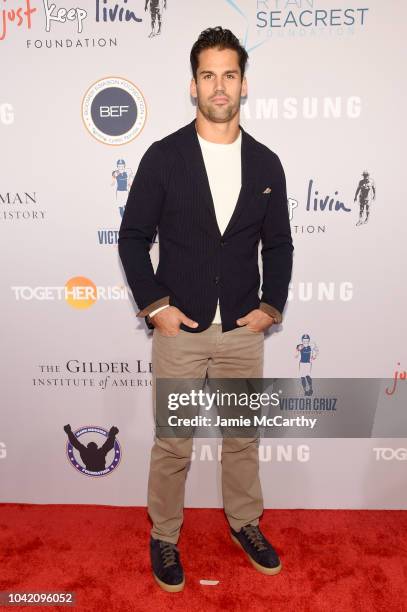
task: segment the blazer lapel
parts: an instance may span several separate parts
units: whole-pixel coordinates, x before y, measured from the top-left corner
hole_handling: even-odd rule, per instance
[[[253,193],[254,173],[254,165],[250,155],[250,146],[249,137],[241,125],[239,126],[242,132],[241,153],[241,188],[239,194],[233,213],[225,230],[222,236],[217,222],[215,209],[204,161],[196,130],[195,119],[186,126],[188,135],[189,145],[186,153],[188,162],[200,189],[204,203],[208,208],[212,221],[212,229],[218,237],[224,236],[229,233],[232,228],[236,223],[245,205],[249,203]]]
[[[236,205],[234,209],[233,213],[225,230],[224,235],[228,234],[236,223],[245,206],[250,204],[254,188],[254,168],[255,170],[254,160],[250,154],[250,144],[248,135],[240,124],[240,128],[242,132],[241,153],[241,187]]]

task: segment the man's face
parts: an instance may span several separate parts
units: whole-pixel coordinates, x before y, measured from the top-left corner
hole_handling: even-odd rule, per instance
[[[240,98],[247,95],[247,85],[245,76],[242,82],[238,59],[238,53],[232,49],[211,48],[200,51],[196,82],[192,78],[190,90],[191,95],[196,98],[199,109],[208,120],[219,123],[230,121],[240,111]]]

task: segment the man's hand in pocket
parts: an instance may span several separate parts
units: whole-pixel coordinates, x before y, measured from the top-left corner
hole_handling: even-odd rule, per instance
[[[272,326],[274,323],[274,318],[269,315],[260,309],[254,309],[247,314],[236,321],[239,326],[246,326],[252,331],[257,332],[261,332]]]
[[[165,307],[149,319],[162,336],[176,336],[179,332],[181,323],[189,327],[196,328],[198,323],[187,317],[181,310],[174,306]]]

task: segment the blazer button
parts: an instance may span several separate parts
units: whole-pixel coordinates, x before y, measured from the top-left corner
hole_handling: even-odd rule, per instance
[[[226,244],[226,241],[223,240],[222,239],[220,243],[222,247],[223,246]]]

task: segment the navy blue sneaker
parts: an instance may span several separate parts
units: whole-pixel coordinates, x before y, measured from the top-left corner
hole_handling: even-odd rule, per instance
[[[282,567],[280,560],[276,552],[272,546],[261,532],[258,526],[249,524],[241,528],[239,532],[234,531],[231,527],[231,537],[234,542],[244,550],[255,569],[265,574],[272,575],[279,573]]]
[[[176,592],[181,591],[184,587],[185,581],[183,569],[180,559],[179,551],[176,545],[169,542],[154,538],[150,536],[150,555],[153,573],[155,580],[163,590],[170,592]]]

